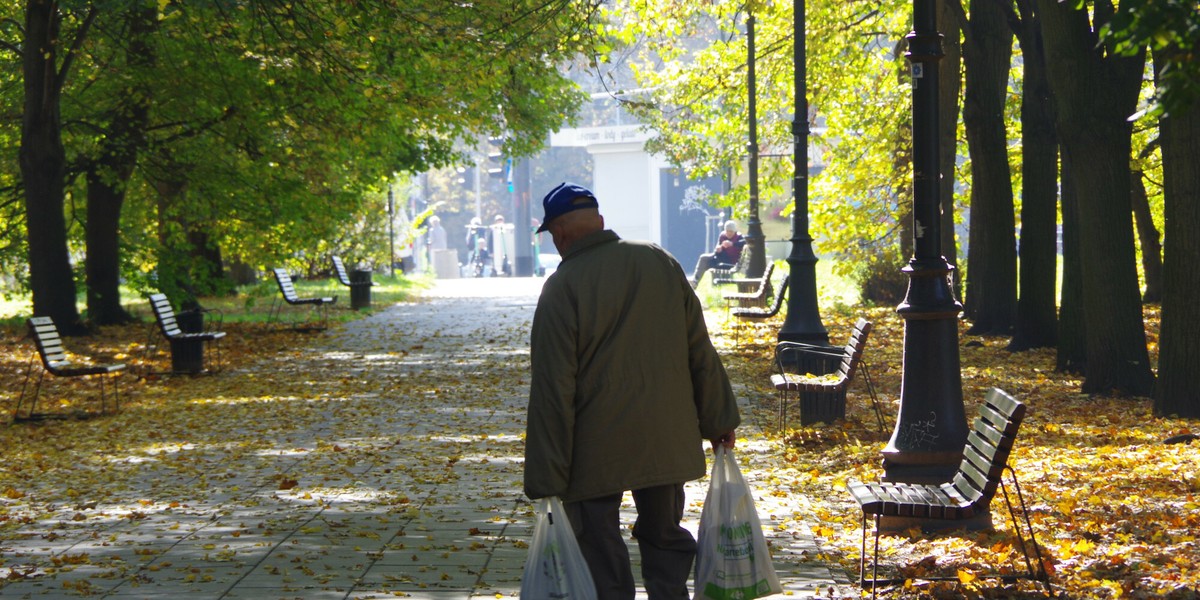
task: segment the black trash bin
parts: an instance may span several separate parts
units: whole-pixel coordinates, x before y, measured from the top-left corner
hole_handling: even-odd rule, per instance
[[[355,310],[370,307],[371,303],[372,272],[369,270],[355,270],[350,272],[350,292],[351,308]]]
[[[204,312],[199,309],[183,310],[176,314],[176,321],[182,331],[186,333],[199,333],[204,331]]]
[[[186,373],[195,374],[203,372],[203,350],[203,340],[195,338],[174,338],[170,340],[172,360],[172,373]]]
[[[172,360],[172,373],[199,373],[203,371],[203,341],[195,338],[182,337],[170,340]],[[181,331],[188,333],[201,333],[204,329],[204,312],[198,308],[175,313],[176,321]]]

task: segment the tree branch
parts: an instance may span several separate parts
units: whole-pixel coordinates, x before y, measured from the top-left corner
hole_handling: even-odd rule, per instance
[[[88,31],[95,20],[98,12],[94,6],[89,6],[87,14],[77,31],[72,43],[71,47],[64,58],[55,82],[55,94],[61,94],[66,77],[73,62],[75,57],[79,51],[87,37]]]

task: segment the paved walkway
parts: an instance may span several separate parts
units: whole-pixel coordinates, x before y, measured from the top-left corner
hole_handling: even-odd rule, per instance
[[[122,460],[138,467],[140,473],[105,506],[77,506],[67,500],[0,543],[0,594],[4,599],[87,596],[117,599],[165,598],[348,599],[404,597],[438,600],[516,597],[531,530],[532,506],[521,494],[523,420],[528,384],[528,330],[541,279],[474,279],[442,281],[422,302],[399,305],[324,333],[306,349],[218,375],[216,384],[229,390],[205,401],[198,419],[247,417],[221,439],[207,439],[198,427],[197,442],[151,449]],[[741,431],[750,439],[739,446],[781,577],[790,597],[829,596],[829,587],[847,580],[814,559],[819,551],[806,525],[793,517],[803,498],[771,496],[755,457],[773,450],[757,442],[752,426]],[[695,530],[705,489],[704,481],[689,484],[686,524]],[[282,403],[273,412],[239,412],[239,407],[267,401]],[[272,391],[259,397],[243,391],[256,385]],[[627,496],[625,516],[632,525],[633,507]]]

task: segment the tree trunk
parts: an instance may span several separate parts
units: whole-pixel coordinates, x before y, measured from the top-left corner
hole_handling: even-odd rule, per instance
[[[946,261],[952,268],[952,287],[955,297],[962,298],[962,271],[958,268],[958,253],[955,220],[955,197],[956,165],[958,153],[957,144],[957,128],[960,111],[960,97],[962,78],[962,64],[960,35],[961,29],[956,13],[948,4],[961,0],[939,0],[939,22],[942,28],[944,57],[939,63],[939,155],[941,179],[939,190],[942,209],[941,230],[941,247]]]
[[[237,284],[225,277],[223,257],[219,245],[206,227],[191,218],[180,207],[189,207],[188,188],[189,166],[175,161],[169,153],[161,153],[152,162],[162,167],[151,171],[155,174],[149,177],[157,195],[158,243],[156,274],[159,287],[175,304],[196,306],[200,296],[225,294]]]
[[[87,256],[85,266],[87,288],[86,292],[89,320],[98,325],[122,324],[132,321],[133,317],[120,305],[120,243],[119,236],[120,214],[124,199],[124,185],[132,171],[123,169],[119,181],[114,181],[113,169],[106,165],[96,165],[87,175],[88,186],[87,221],[85,236]]]
[[[64,213],[65,197],[66,157],[61,134],[60,93],[65,72],[58,69],[58,48],[61,19],[57,2],[30,0],[26,3],[25,39],[23,45],[24,110],[19,161],[24,186],[31,288],[34,315],[51,317],[62,335],[77,335],[85,332],[76,304],[77,293],[67,246],[67,231]]]
[[[1009,334],[1015,321],[1017,293],[1017,275],[1014,208],[1011,173],[1008,160],[1005,109],[1013,38],[1000,3],[995,0],[971,0],[970,19],[964,30],[963,58],[965,66],[965,79],[963,116],[972,168],[970,226],[970,251],[967,258],[966,313],[974,322],[968,334]]]
[[[1144,182],[1144,173],[1140,168],[1131,172],[1132,191],[1131,197],[1135,223],[1141,250],[1142,270],[1146,285],[1142,297],[1143,303],[1154,303],[1162,301],[1162,247],[1158,230],[1154,224]]]
[[[194,306],[198,304],[198,293],[189,274],[188,229],[187,220],[178,208],[187,205],[188,197],[187,167],[174,162],[167,156],[160,156],[158,161],[151,161],[167,166],[161,170],[162,176],[151,178],[157,194],[157,220],[158,246],[155,272],[158,289],[179,306]]]
[[[86,276],[89,319],[100,325],[119,324],[132,321],[133,317],[120,304],[120,216],[129,183],[137,164],[139,151],[144,147],[149,116],[150,93],[140,81],[147,76],[145,70],[154,63],[153,52],[147,39],[157,25],[156,10],[153,5],[140,5],[129,12],[129,42],[125,58],[133,83],[119,99],[109,118],[98,157],[88,166],[88,217],[86,235],[87,253]]]
[[[1062,160],[1062,183],[1063,273],[1058,325],[1058,341],[1055,367],[1062,372],[1081,374],[1086,371],[1086,355],[1087,339],[1083,311],[1082,259],[1078,213],[1079,202],[1075,182],[1074,169],[1069,156],[1063,155]]]
[[[1094,31],[1087,10],[1050,0],[1039,0],[1051,85],[1056,101],[1058,127],[1064,157],[1070,161],[1077,191],[1080,237],[1083,313],[1087,329],[1084,393],[1121,393],[1147,397],[1153,392],[1154,378],[1149,362],[1137,277],[1130,194],[1131,125],[1128,119],[1137,105],[1145,52],[1133,57],[1118,56],[1098,45],[1096,32],[1113,9],[1111,3],[1098,1],[1093,7],[1098,22]]]
[[[1175,415],[1185,418],[1200,418],[1200,301],[1200,273],[1196,270],[1200,262],[1200,167],[1200,98],[1187,107],[1160,121],[1164,178],[1165,247],[1162,310],[1159,345],[1158,378],[1154,400],[1155,415]]]
[[[1054,346],[1057,342],[1057,313],[1056,300],[1058,241],[1057,231],[1058,197],[1058,154],[1057,137],[1054,130],[1054,110],[1046,70],[1040,20],[1033,8],[1033,0],[1022,0],[1017,2],[1022,16],[1017,32],[1023,54],[1023,84],[1021,104],[1022,138],[1022,199],[1019,256],[1019,294],[1013,338],[1007,348],[1012,351]]]
[[[216,295],[228,291],[228,286],[223,285],[225,280],[224,274],[222,253],[219,246],[206,227],[194,223],[189,229],[188,238],[194,281],[202,295]]]

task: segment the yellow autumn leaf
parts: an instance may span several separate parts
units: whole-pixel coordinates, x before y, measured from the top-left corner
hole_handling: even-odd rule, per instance
[[[1079,554],[1086,554],[1091,552],[1095,547],[1094,543],[1085,539],[1081,539],[1072,543],[1071,547],[1073,551]]]

